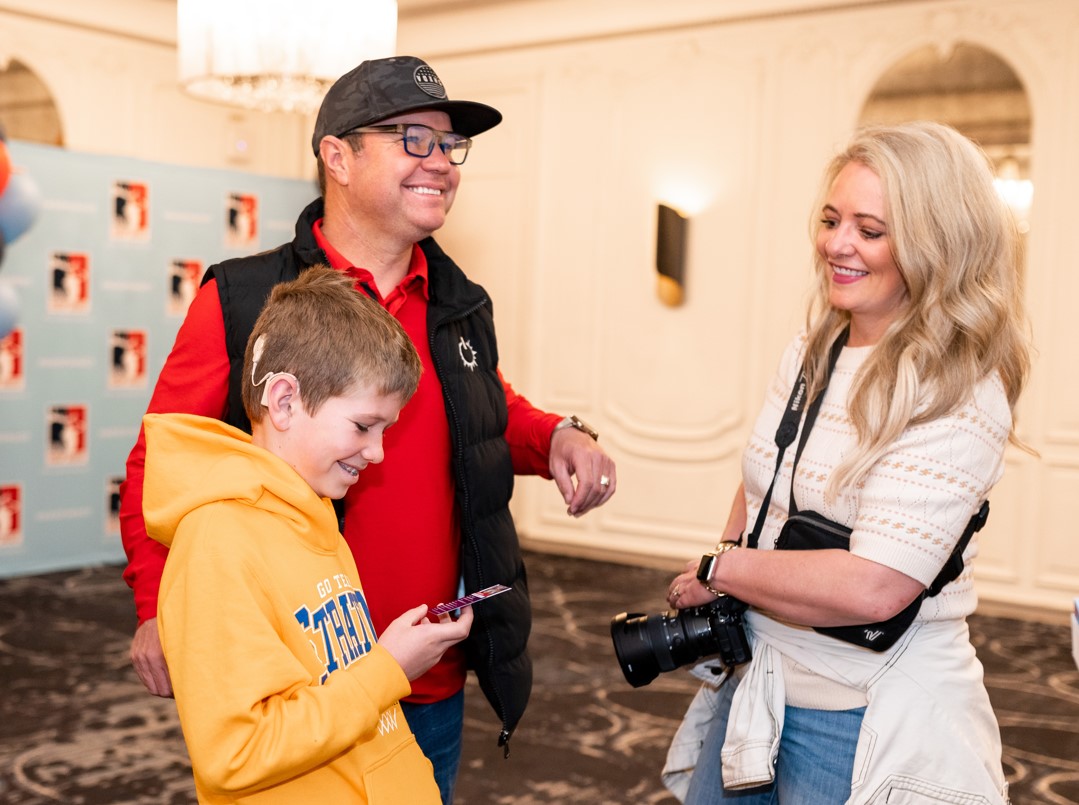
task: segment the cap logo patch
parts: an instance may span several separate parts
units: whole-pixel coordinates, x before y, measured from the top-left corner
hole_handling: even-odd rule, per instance
[[[437,99],[446,99],[447,95],[445,88],[438,76],[428,65],[421,65],[414,70],[414,80],[417,87],[425,93]]]

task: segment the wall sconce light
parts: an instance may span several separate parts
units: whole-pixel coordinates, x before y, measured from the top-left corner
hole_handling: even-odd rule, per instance
[[[673,307],[681,305],[684,299],[684,276],[688,219],[673,208],[658,204],[656,249],[657,295],[664,304]]]

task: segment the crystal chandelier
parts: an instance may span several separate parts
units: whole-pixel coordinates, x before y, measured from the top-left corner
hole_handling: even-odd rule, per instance
[[[266,111],[314,113],[332,82],[364,60],[396,55],[397,0],[349,0],[337,3],[305,2],[298,0],[177,0],[177,37],[180,85],[189,93],[204,99]]]

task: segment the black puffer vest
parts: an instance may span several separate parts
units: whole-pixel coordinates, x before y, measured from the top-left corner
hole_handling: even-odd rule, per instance
[[[469,665],[476,673],[482,689],[503,723],[499,744],[506,745],[526,707],[532,685],[532,666],[526,648],[532,620],[527,583],[516,530],[508,507],[514,484],[509,449],[504,437],[507,421],[504,389],[497,374],[498,354],[491,302],[483,288],[468,279],[431,237],[420,243],[429,267],[428,335],[436,373],[441,382],[451,441],[457,500],[462,519],[461,567],[466,591],[475,591],[499,582],[514,589],[475,608],[475,621],[465,645]],[[227,422],[250,433],[250,424],[243,410],[241,389],[244,349],[255,322],[274,284],[296,278],[301,270],[328,261],[313,237],[312,224],[323,215],[322,200],[316,200],[300,214],[294,240],[273,250],[216,264],[207,269],[206,279],[217,279],[230,365]]]

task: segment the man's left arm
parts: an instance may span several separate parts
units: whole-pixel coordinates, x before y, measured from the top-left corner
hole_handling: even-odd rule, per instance
[[[500,373],[505,392],[508,412],[508,423],[505,436],[510,449],[514,472],[518,474],[534,474],[554,480],[566,503],[570,515],[579,516],[607,502],[614,493],[616,486],[615,464],[592,436],[574,427],[559,427],[564,417],[538,410],[524,397],[516,392]]]

